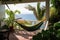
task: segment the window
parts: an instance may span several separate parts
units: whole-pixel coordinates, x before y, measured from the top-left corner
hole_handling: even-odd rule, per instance
[[[34,3],[26,3],[14,4],[8,4],[9,8],[13,11],[18,10],[20,11],[20,14],[16,14],[15,16],[16,20],[17,18],[21,18],[25,20],[37,20],[35,16],[33,11],[27,9],[25,8],[29,6],[27,5],[30,5],[35,8],[37,9],[37,2],[32,2]],[[46,3],[44,2],[40,2],[40,8],[46,7]],[[5,9],[8,9],[6,5],[5,4]],[[6,16],[7,18],[7,15]]]

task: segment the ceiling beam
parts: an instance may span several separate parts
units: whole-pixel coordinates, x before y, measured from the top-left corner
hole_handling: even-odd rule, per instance
[[[47,0],[22,0],[18,1],[20,0],[9,1],[10,0],[7,1],[3,0],[5,1],[0,0],[3,1],[0,3],[5,4],[5,2],[8,4],[20,3],[26,3],[37,2],[42,2]]]

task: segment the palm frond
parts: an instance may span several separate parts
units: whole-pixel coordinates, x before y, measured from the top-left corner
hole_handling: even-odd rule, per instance
[[[40,3],[38,1],[37,6],[37,8],[38,18],[40,21],[41,17],[41,12]]]
[[[19,10],[15,10],[14,13],[19,13],[20,15],[20,11]]]
[[[34,7],[30,5],[27,6],[29,7],[24,7],[27,9],[34,12],[35,17],[36,15],[37,20],[41,20],[42,19],[44,15],[45,9],[41,10],[40,6],[40,2],[38,2],[37,5],[37,9]]]
[[[10,10],[6,9],[5,12],[8,14],[6,15],[10,15]]]

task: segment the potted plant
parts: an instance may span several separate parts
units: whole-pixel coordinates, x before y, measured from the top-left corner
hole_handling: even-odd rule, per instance
[[[6,13],[8,16],[9,17],[5,19],[5,20],[11,31],[15,29],[13,29],[14,25],[15,15],[16,12],[20,13],[20,11],[16,10],[14,11],[6,9]]]

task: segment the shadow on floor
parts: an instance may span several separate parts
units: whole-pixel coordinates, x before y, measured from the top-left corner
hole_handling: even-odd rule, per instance
[[[22,31],[18,31],[14,33],[16,34],[16,35],[24,37],[26,39],[31,39],[34,34],[35,36],[35,33],[34,32]]]
[[[9,40],[20,40],[12,33],[10,33]]]
[[[19,30],[21,31],[15,31],[14,33],[10,33],[9,39],[12,40],[32,40],[33,35],[37,34],[34,32],[36,31],[32,32],[30,32],[23,30],[24,31]]]

